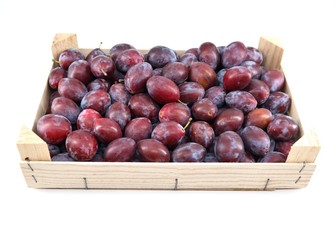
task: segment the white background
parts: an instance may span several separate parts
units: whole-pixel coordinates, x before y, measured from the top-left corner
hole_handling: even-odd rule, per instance
[[[334,121],[332,117],[334,110],[334,36],[334,1],[170,1],[74,1],[66,0],[48,1],[0,0],[0,26],[1,30],[0,73],[1,150],[0,179],[0,239],[186,239],[334,239],[335,206],[334,189]],[[96,48],[102,40],[104,48],[109,48],[117,43],[127,42],[138,48],[146,49],[158,44],[177,49],[196,47],[206,40],[224,46],[234,40],[241,40],[247,45],[257,46],[259,36],[277,36],[281,38],[285,51],[283,61],[287,71],[287,76],[299,86],[294,93],[303,121],[308,128],[316,128],[322,144],[322,149],[316,162],[318,166],[308,187],[300,190],[284,190],[271,192],[193,191],[153,191],[39,190],[27,188],[18,164],[19,158],[15,143],[21,124],[31,124],[38,105],[43,85],[51,65],[51,41],[56,32],[77,32],[80,47]]]

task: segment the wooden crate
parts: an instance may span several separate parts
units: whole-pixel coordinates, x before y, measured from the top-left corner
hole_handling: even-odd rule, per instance
[[[300,128],[300,138],[292,147],[286,163],[147,163],[135,162],[117,163],[95,162],[51,162],[50,157],[46,143],[34,133],[36,129],[36,121],[47,111],[50,92],[47,81],[36,115],[33,127],[23,126],[17,141],[17,146],[21,157],[20,166],[28,186],[34,188],[59,188],[92,189],[155,189],[178,190],[265,190],[302,188],[308,185],[316,166],[314,162],[320,149],[318,139],[314,131],[305,131],[298,114],[298,108],[291,93],[297,79],[289,79],[285,72],[286,78],[285,92],[293,98],[289,114],[298,121]],[[281,68],[281,61],[284,49],[275,41],[261,37],[258,48],[264,53],[264,63],[267,68]],[[56,34],[52,47],[53,58],[57,59],[61,51],[71,47],[78,48],[76,34]],[[80,49],[85,55],[92,49]]]

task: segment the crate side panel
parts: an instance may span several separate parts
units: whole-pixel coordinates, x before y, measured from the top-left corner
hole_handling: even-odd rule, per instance
[[[29,167],[26,161],[21,161],[21,168],[29,187],[38,188],[46,188],[109,189],[172,189],[186,190],[190,189],[199,190],[216,190],[233,189],[237,190],[252,189],[270,189],[301,188],[307,186],[316,165],[308,164],[304,166],[303,171],[299,172],[302,168],[303,164],[262,164],[246,163],[212,164],[204,163],[206,164],[144,163],[85,163],[53,162],[29,162]]]

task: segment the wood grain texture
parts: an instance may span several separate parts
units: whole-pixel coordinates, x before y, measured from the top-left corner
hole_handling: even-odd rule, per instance
[[[63,51],[69,48],[78,48],[77,35],[73,33],[59,33],[55,35],[55,36],[51,47],[53,59],[58,60],[59,54]]]
[[[23,174],[29,187],[40,188],[111,189],[168,189],[172,190],[176,188],[179,190],[223,190],[227,189],[238,190],[264,190],[265,186],[267,190],[294,188],[301,188],[307,186],[313,173],[315,168],[315,164],[298,164],[276,163],[272,164],[236,163],[97,163],[89,162],[85,163],[71,162],[33,162],[21,161],[20,163]]]
[[[262,52],[264,57],[263,64],[266,68],[267,69],[280,69],[282,57],[284,52],[284,50],[281,46],[280,42],[278,38],[271,38],[261,37],[259,41],[258,49]]]
[[[310,163],[314,163],[317,157],[321,147],[320,144],[317,134],[314,129],[311,129],[310,131],[306,133],[296,142],[294,144],[291,149],[288,157],[286,162],[289,163],[304,163],[302,162]]]
[[[47,143],[45,142],[36,134],[29,128],[25,126],[22,126],[19,136],[17,140],[17,147],[19,151],[21,158],[21,160],[25,160],[28,159],[32,161],[51,161],[50,154],[48,148]]]

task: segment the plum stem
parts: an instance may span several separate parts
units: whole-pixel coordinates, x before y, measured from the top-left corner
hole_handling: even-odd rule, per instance
[[[124,81],[124,79],[117,79],[119,80],[115,80],[114,83],[123,83]]]
[[[178,102],[186,106],[187,106],[187,104],[183,102],[179,99],[178,98]]]
[[[52,60],[53,62],[59,64],[60,64],[60,61],[53,59]]]
[[[104,75],[105,76],[107,76],[107,74],[102,67],[100,70]]]
[[[189,118],[188,122],[187,123],[183,128],[185,131],[186,129],[190,124],[192,120],[192,118]]]

